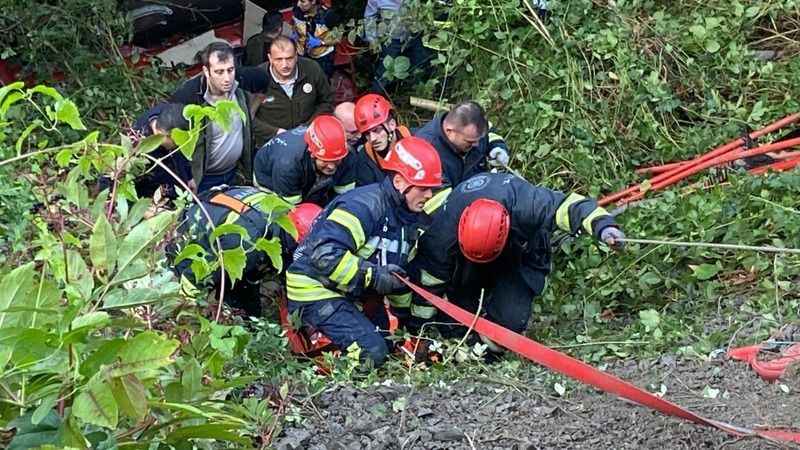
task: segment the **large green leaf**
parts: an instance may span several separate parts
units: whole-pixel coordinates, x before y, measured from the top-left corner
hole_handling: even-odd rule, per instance
[[[149,153],[155,150],[161,146],[165,139],[165,136],[158,134],[154,134],[147,137],[138,143],[136,150],[141,153]]]
[[[90,299],[94,286],[94,279],[82,256],[78,252],[70,249],[67,253],[67,263],[66,267],[67,273],[64,280],[67,284],[65,291],[70,294],[77,295],[86,300]]]
[[[87,378],[100,371],[103,365],[110,365],[115,362],[120,351],[128,342],[121,338],[117,338],[105,341],[97,347],[81,365],[80,370],[81,375]],[[83,354],[88,353],[86,349]]]
[[[232,281],[235,282],[242,279],[243,273],[246,263],[246,253],[242,247],[238,247],[233,249],[223,250],[223,254],[225,270]]]
[[[202,388],[202,383],[203,371],[196,359],[190,358],[188,362],[184,365],[181,377],[182,395],[182,399],[185,401],[193,401]]]
[[[13,306],[25,305],[30,298],[32,290],[34,286],[33,282],[35,273],[33,261],[15,269],[5,275],[0,283],[0,328],[7,326],[15,326],[18,322],[18,317],[14,314],[4,311]]]
[[[129,374],[122,377],[112,379],[112,390],[115,398],[122,412],[129,417],[137,421],[143,419],[147,413],[148,409],[146,389],[140,380],[133,374]]]
[[[199,139],[199,130],[195,132],[183,130],[178,128],[176,128],[171,131],[170,135],[180,151],[188,160],[192,160],[192,157],[196,148],[197,143]]]
[[[238,234],[242,240],[246,240],[250,238],[250,237],[247,231],[243,226],[233,223],[229,223],[227,224],[223,224],[216,227],[210,236],[209,241],[213,241],[219,237],[228,234]]]
[[[255,246],[257,250],[265,252],[268,256],[272,264],[276,271],[281,272],[283,267],[282,254],[282,248],[279,238],[274,237],[269,240],[262,238],[257,239]]]
[[[95,223],[90,240],[90,255],[93,266],[97,269],[101,270],[107,274],[111,274],[113,272],[117,257],[117,240],[112,227],[104,215],[100,215]]]
[[[126,269],[137,259],[141,257],[145,251],[152,247],[161,237],[167,228],[173,221],[175,214],[174,212],[165,212],[140,223],[130,231],[130,232],[123,240],[119,247],[117,263],[118,275],[124,277]]]
[[[119,417],[119,410],[110,385],[106,380],[104,374],[101,372],[95,375],[84,388],[82,392],[77,396],[73,404],[72,413],[78,418],[87,423],[109,428],[116,428]]]
[[[10,422],[6,427],[7,429],[15,428],[16,430],[14,437],[9,444],[7,450],[24,450],[36,448],[47,444],[51,444],[57,441],[58,429],[62,419],[52,409],[43,419],[34,425],[31,420],[33,413],[29,413]]]
[[[171,364],[173,361],[171,356],[177,348],[179,344],[177,340],[168,339],[152,331],[148,331],[139,334],[129,341],[120,352],[118,361],[112,365],[109,372],[110,376],[115,377],[152,370]]]
[[[81,122],[80,114],[75,104],[71,100],[63,99],[56,102],[55,107],[55,118],[59,121],[66,123],[74,130],[86,130],[85,125]]]

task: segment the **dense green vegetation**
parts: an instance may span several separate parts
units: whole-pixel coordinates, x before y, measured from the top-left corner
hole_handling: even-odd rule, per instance
[[[251,322],[229,316],[213,298],[187,298],[167,269],[163,238],[174,230],[176,214],[137,197],[130,180],[153,163],[145,155],[157,141],[145,141],[135,147],[119,134],[139,112],[174,88],[176,75],[152,66],[136,72],[123,65],[117,49],[131,33],[111,1],[70,0],[33,9],[2,1],[0,51],[43,80],[58,69],[66,78],[32,90],[13,85],[0,91],[0,408],[0,429],[16,428],[11,449],[38,447],[165,448],[268,446],[285,420],[302,420],[306,400],[333,383],[371,383],[387,377],[426,383],[487,371],[513,374],[522,369],[514,358],[486,369],[470,351],[445,344],[445,361],[429,371],[395,362],[380,372],[360,373],[352,356],[330,361],[331,377],[320,377],[309,362],[292,358],[273,317]],[[511,163],[532,181],[553,188],[600,195],[634,182],[633,168],[642,164],[686,158],[797,110],[797,25],[800,20],[800,1],[552,1],[547,38],[537,31],[525,0],[455,0],[446,19],[438,2],[425,2],[412,9],[430,47],[440,50],[427,83],[401,87],[393,97],[401,105],[409,93],[446,101],[472,97],[483,103],[515,153]],[[642,357],[669,350],[700,358],[730,342],[751,342],[798,315],[800,262],[796,256],[635,245],[616,255],[584,237],[562,243],[546,295],[538,299],[530,333],[547,344],[567,346],[572,353],[595,363],[610,357]],[[800,248],[800,180],[795,172],[765,177],[731,174],[724,185],[708,183],[662,193],[655,201],[624,212],[619,218],[629,236]],[[96,177],[110,172],[116,175],[115,189],[97,191]],[[413,124],[430,116],[428,112],[403,107],[403,117]],[[242,252],[224,254],[226,269],[235,275]],[[773,62],[757,58],[755,51],[780,52]],[[275,221],[287,208],[274,199]],[[194,116],[215,115],[214,109],[196,109]]]

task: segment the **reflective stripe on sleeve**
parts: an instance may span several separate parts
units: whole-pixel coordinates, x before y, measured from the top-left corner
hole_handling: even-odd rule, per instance
[[[331,274],[329,278],[334,282],[341,286],[346,286],[356,275],[358,271],[359,258],[348,251],[344,253],[339,263]]]
[[[571,233],[572,229],[570,222],[569,209],[574,204],[585,199],[585,197],[575,193],[571,193],[561,204],[556,211],[556,224],[559,229]]]
[[[337,208],[326,218],[329,220],[335,222],[341,225],[350,232],[356,248],[361,247],[365,242],[365,235],[360,221],[352,214],[342,209]]]
[[[391,305],[392,306],[398,308],[409,308],[411,305],[412,295],[410,292],[405,294],[389,295],[387,297]]]
[[[436,308],[432,306],[419,305],[412,303],[410,309],[412,316],[424,319],[430,319],[434,317],[436,313]]]
[[[424,212],[429,215],[436,211],[445,201],[449,195],[452,191],[452,188],[447,188],[442,190],[437,193],[429,200],[425,204],[423,208]]]
[[[592,227],[592,222],[597,218],[603,216],[610,215],[603,207],[598,207],[593,211],[583,220],[582,225],[586,232],[590,234],[594,234]]]
[[[422,268],[420,275],[420,281],[422,285],[428,287],[433,286],[440,285],[445,283],[445,281],[438,278],[432,275],[428,272]]]
[[[295,301],[304,302],[321,300],[333,298],[342,297],[342,295],[326,288],[318,281],[310,277],[298,273],[287,272],[286,276],[287,288],[287,296],[290,300]]]

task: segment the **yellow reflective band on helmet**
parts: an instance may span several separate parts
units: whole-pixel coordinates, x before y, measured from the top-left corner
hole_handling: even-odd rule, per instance
[[[498,134],[491,132],[489,132],[488,135],[488,139],[489,143],[493,143],[499,141],[503,141],[503,137]]]
[[[412,295],[410,292],[406,294],[388,295],[387,297],[392,307],[401,308],[409,308],[411,305]]]
[[[410,309],[412,316],[424,319],[430,319],[434,317],[436,313],[436,308],[432,306],[428,306],[413,304],[412,303]]]
[[[424,204],[423,211],[429,215],[436,211],[445,201],[449,195],[452,191],[452,188],[447,188],[442,190],[437,193],[429,200]]]
[[[305,302],[329,299],[331,298],[342,297],[342,295],[326,288],[318,281],[310,277],[298,273],[287,272],[286,276],[287,286],[287,297],[293,301]]]
[[[334,192],[338,194],[341,194],[349,191],[355,188],[357,183],[353,182],[345,185],[340,185],[334,186]]]
[[[585,197],[575,193],[571,193],[561,204],[556,211],[556,224],[558,228],[564,231],[571,232],[572,230],[569,217],[569,210],[572,205],[585,199]]]
[[[329,278],[334,282],[341,286],[345,286],[350,283],[357,273],[358,269],[359,258],[358,258],[348,251],[344,253],[341,260],[332,273]]]
[[[603,216],[610,215],[603,207],[598,207],[593,211],[583,220],[582,225],[588,234],[593,234],[592,223],[596,218]]]
[[[441,280],[427,272],[426,270],[422,269],[420,275],[420,281],[423,286],[433,286],[445,284],[445,280]]]
[[[188,298],[197,299],[201,296],[202,292],[199,288],[192,283],[185,275],[181,275],[180,279],[180,283],[181,293]]]
[[[336,208],[327,218],[329,220],[335,222],[341,225],[350,232],[356,248],[361,247],[365,242],[365,237],[361,223],[354,215],[344,210]]]

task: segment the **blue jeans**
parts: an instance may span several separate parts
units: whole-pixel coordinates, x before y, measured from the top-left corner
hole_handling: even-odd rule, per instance
[[[288,301],[288,309],[291,314],[299,310],[302,322],[315,328],[325,334],[340,349],[344,352],[354,342],[358,344],[361,350],[361,361],[371,361],[375,367],[382,365],[388,354],[388,347],[381,332],[376,325],[365,316],[350,300],[341,299],[335,299],[305,302]]]
[[[227,172],[222,174],[213,175],[211,174],[205,174],[200,183],[197,190],[200,193],[204,192],[214,187],[222,185],[232,185],[235,179],[236,173],[236,167]]]

